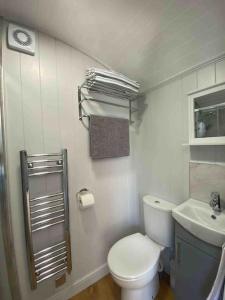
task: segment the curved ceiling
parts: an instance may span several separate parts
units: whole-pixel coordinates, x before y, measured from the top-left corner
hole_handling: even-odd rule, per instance
[[[89,0],[0,0],[0,12],[2,16],[53,36],[95,58],[111,68],[138,80],[147,88],[181,71],[208,59],[212,58],[225,51],[225,0],[219,0]]]

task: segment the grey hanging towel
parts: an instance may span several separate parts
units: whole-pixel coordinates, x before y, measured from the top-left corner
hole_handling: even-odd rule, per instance
[[[90,155],[93,159],[97,159],[117,157],[128,156],[130,152],[129,137],[129,122],[127,119],[107,117],[92,115],[90,117]]]

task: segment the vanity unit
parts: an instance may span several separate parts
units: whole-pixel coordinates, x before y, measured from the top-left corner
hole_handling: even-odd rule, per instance
[[[225,240],[225,216],[224,212],[215,216],[212,210],[208,204],[191,199],[178,206],[173,210],[173,216],[176,221],[175,224],[175,300],[205,300],[210,292],[217,273],[221,255],[221,248],[222,244]]]
[[[175,225],[175,247],[176,251],[175,266],[175,300],[188,300],[192,299],[201,300],[205,300],[209,294],[216,276],[220,260],[221,250],[220,248],[209,244],[202,241],[191,234],[187,231],[181,226],[177,222]]]

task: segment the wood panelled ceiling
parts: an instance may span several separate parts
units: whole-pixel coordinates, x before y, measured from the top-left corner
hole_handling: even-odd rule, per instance
[[[175,74],[220,54],[225,51],[225,0],[0,0],[0,14],[6,18],[33,28],[51,35],[99,60],[111,68],[138,80],[147,88]]]

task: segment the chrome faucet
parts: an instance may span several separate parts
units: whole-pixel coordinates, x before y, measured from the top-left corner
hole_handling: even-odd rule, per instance
[[[222,211],[221,207],[220,194],[217,192],[212,192],[211,195],[211,199],[209,203],[212,208],[214,212],[220,212]]]

